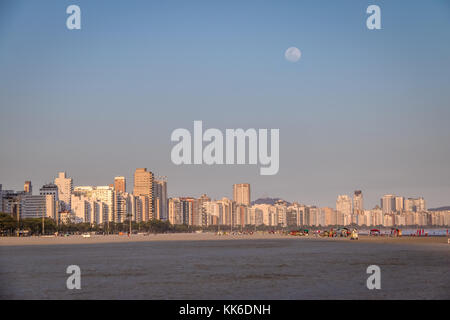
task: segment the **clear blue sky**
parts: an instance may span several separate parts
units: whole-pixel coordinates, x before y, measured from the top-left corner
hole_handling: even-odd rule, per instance
[[[337,194],[350,194],[356,189],[363,189],[367,209],[373,207],[385,192],[409,197],[424,196],[430,207],[450,204],[450,4],[447,0],[425,1],[163,1],[39,1],[1,0],[0,8],[0,181],[5,189],[22,189],[24,180],[31,179],[36,191],[43,183],[53,180],[57,171],[64,170],[73,177],[75,185],[103,185],[111,183],[115,175],[125,175],[130,191],[135,167],[146,167],[157,174],[168,176],[169,194],[173,196],[208,194],[214,198],[231,195],[232,183],[247,182],[252,183],[252,197],[274,196],[309,204],[334,206]],[[174,166],[170,160],[170,133],[177,128],[192,128],[193,120],[202,120],[205,128],[280,128],[280,172],[274,176],[260,176],[258,166]],[[366,27],[366,9],[371,3],[381,6],[382,30],[369,31]],[[76,4],[81,7],[82,30],[70,31],[66,28],[66,6]],[[284,51],[293,45],[302,51],[302,57],[296,64],[284,60]]]

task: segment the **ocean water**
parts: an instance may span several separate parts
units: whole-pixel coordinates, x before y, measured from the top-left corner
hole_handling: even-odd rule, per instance
[[[329,241],[309,239],[265,240],[170,241],[77,245],[20,246],[0,247],[0,299],[314,299],[450,299],[450,245],[416,245],[368,243],[355,241]],[[70,265],[78,265],[81,270],[81,290],[69,290],[66,286],[66,268]],[[373,264],[381,267],[381,290],[370,290],[366,288],[367,267]]]

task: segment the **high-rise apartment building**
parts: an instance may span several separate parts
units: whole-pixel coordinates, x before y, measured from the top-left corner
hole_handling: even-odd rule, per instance
[[[115,202],[114,191],[112,187],[108,186],[78,186],[74,188],[73,194],[78,197],[83,196],[87,199],[86,200],[98,202],[100,207],[99,212],[100,217],[93,219],[98,223],[111,222],[115,221]],[[83,199],[79,200],[83,202]],[[95,216],[94,214],[91,216]],[[82,215],[79,216],[82,217]]]
[[[339,195],[336,201],[336,211],[341,214],[345,216],[348,216],[352,214],[352,202],[351,198],[347,195]]]
[[[56,221],[58,220],[59,202],[58,193],[58,187],[54,184],[44,184],[40,189],[40,195],[42,195],[46,196],[47,216],[51,217],[52,218]]]
[[[0,184],[0,212],[6,212],[3,209],[3,197],[2,184]]]
[[[203,194],[198,200],[198,213],[199,211],[198,219],[199,217],[200,221],[198,221],[199,225],[206,226],[210,224],[210,223],[208,220],[208,216],[204,207],[203,204],[207,202],[209,202],[212,200],[205,194]]]
[[[168,220],[168,212],[167,185],[167,181],[166,177],[161,177],[154,180],[153,185],[153,206],[155,214],[156,219],[164,220]]]
[[[336,225],[337,225],[337,219],[336,212],[333,208],[325,207],[320,209],[323,214],[324,223],[323,226]]]
[[[180,198],[180,203],[182,219],[182,224],[190,225],[194,225],[195,221],[198,221],[198,204],[197,199],[190,197],[184,197]]]
[[[24,192],[28,194],[32,194],[32,185],[31,181],[25,181],[24,186]]]
[[[258,209],[262,212],[262,224],[266,225],[267,226],[276,226],[278,223],[278,216],[276,215],[277,211],[275,206],[268,204],[257,204],[253,206],[253,208]]]
[[[78,193],[79,192],[74,192],[71,197],[71,212],[76,220],[82,222],[87,222],[91,223],[93,219],[92,217],[93,215],[92,211],[92,207],[89,206],[89,202],[91,199],[82,194]],[[96,200],[91,200],[94,201]],[[99,221],[94,221],[97,222]]]
[[[389,194],[386,195],[385,194],[381,200],[381,205],[383,214],[389,214],[394,212],[395,210],[395,195]]]
[[[147,168],[137,168],[134,175],[134,187],[133,194],[141,200],[142,204],[141,209],[142,207],[141,217],[142,215],[142,221],[147,221],[157,217],[154,215],[153,202],[153,179],[154,181],[153,173],[147,170]]]
[[[207,198],[202,196],[203,200],[199,200],[202,202],[201,208],[202,206],[202,211],[206,216],[206,225],[219,225],[223,224],[221,220],[221,217],[223,217],[223,206],[221,202],[219,201],[210,201],[212,200],[207,201],[206,199]]]
[[[61,204],[60,209],[62,211],[70,211],[71,197],[71,196],[73,189],[73,182],[72,178],[67,177],[65,172],[58,172],[58,177],[54,179],[54,183],[58,188],[58,196]]]
[[[359,214],[363,213],[364,209],[363,202],[363,195],[361,190],[357,190],[354,192],[353,199],[353,213],[355,214]]]
[[[21,197],[25,194],[22,192],[15,192],[12,190],[4,190],[2,189],[2,185],[0,183],[0,212],[8,213],[12,215],[15,219],[19,219],[21,215]]]
[[[117,192],[121,192],[125,193],[126,191],[126,181],[125,177],[121,176],[119,176],[114,178],[114,190]]]
[[[404,211],[404,197],[400,196],[396,196],[395,199],[395,210],[396,212],[400,212]]]
[[[235,219],[234,219],[236,203],[232,201],[232,200],[225,197],[222,198],[222,199],[218,201],[221,204],[222,208],[221,216],[219,217],[220,223],[220,224],[229,225],[231,226],[235,224]]]
[[[47,217],[55,219],[56,215],[56,207],[54,197],[51,195],[36,195],[26,194],[21,197],[21,214],[20,212],[22,218],[36,218]]]
[[[128,199],[128,194],[124,192],[116,191],[114,191],[114,206],[115,210],[113,218],[114,222],[121,223],[128,219],[128,204],[129,206]]]
[[[140,196],[142,195],[151,197],[152,195],[153,183],[153,173],[149,171],[147,171],[147,168],[138,168],[135,170],[134,179],[134,189],[133,194],[136,196]]]
[[[234,184],[233,187],[233,201],[237,204],[241,204],[245,205],[250,206],[251,202],[250,184],[246,183],[241,183],[243,184]]]
[[[405,210],[411,212],[421,212],[426,210],[426,206],[425,201],[423,197],[418,197],[420,198],[411,198],[405,199]]]

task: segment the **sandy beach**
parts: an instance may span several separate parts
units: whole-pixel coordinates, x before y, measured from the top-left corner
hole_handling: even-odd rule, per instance
[[[107,236],[97,235],[86,239],[81,236],[53,237],[0,238],[0,299],[245,299],[450,299],[450,275],[448,271],[450,260],[450,246],[447,242],[447,237],[403,237],[399,238],[362,236],[356,242],[346,238],[297,237],[279,234],[258,233],[253,235],[216,235],[212,233]],[[382,268],[382,290],[367,290],[367,266],[374,264]],[[81,290],[67,290],[66,285],[67,276],[66,269],[70,264],[81,267]]]
[[[231,235],[219,235],[212,233],[178,233],[164,234],[132,235],[129,237],[126,235],[92,235],[89,237],[84,237],[80,235],[73,235],[66,237],[45,236],[17,237],[0,237],[0,246],[46,245],[94,244],[109,243],[120,243],[162,241],[204,241],[227,240],[272,240],[293,239],[301,241],[308,241],[312,240],[325,241],[366,242],[384,244],[417,244],[421,245],[442,244],[448,244],[448,237],[413,237],[409,236],[399,237],[377,236],[360,236],[358,241],[352,241],[348,238],[343,238],[339,237],[335,238],[308,236],[293,236],[281,234],[261,233],[250,235],[241,234]]]

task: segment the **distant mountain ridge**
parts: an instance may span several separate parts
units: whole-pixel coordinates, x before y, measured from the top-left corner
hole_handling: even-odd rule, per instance
[[[257,204],[268,204],[273,205],[278,201],[285,201],[289,207],[292,204],[288,202],[283,199],[279,198],[273,198],[267,197],[265,198],[260,198],[251,202],[252,205]]]
[[[450,206],[442,206],[444,207],[433,208],[427,209],[430,211],[445,211],[450,210]]]

